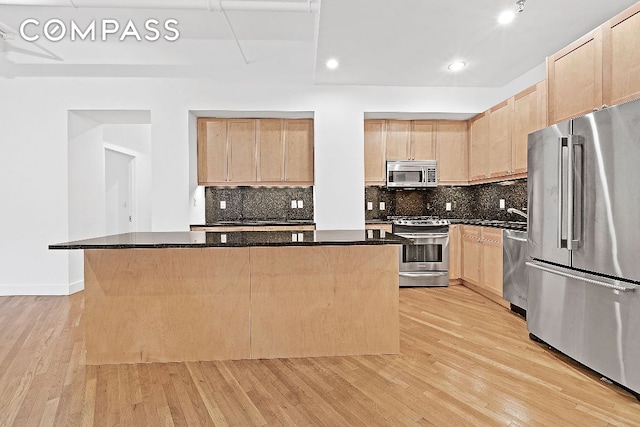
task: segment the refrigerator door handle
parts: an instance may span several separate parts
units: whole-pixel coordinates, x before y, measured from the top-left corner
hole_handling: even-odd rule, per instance
[[[573,274],[557,269],[547,267],[535,262],[526,262],[527,266],[541,270],[550,273],[577,280],[601,287],[622,292],[635,292],[637,286],[630,284],[615,284],[593,279],[583,276]],[[620,283],[620,282],[612,279],[615,283]]]
[[[574,166],[574,135],[570,135],[567,139],[568,154],[567,157],[567,236],[566,247],[571,252],[574,248],[573,244],[574,224],[574,185],[575,181]]]
[[[557,247],[562,249],[567,247],[566,240],[563,239],[563,221],[564,217],[563,206],[564,197],[563,174],[564,167],[563,154],[563,148],[568,146],[568,137],[559,137],[558,152],[558,216],[557,243]]]

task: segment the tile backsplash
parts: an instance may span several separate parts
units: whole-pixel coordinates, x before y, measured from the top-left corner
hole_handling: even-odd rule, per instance
[[[527,180],[523,179],[514,181],[457,187],[442,186],[423,190],[389,190],[384,187],[365,187],[365,216],[366,220],[384,219],[388,216],[399,215],[425,215],[438,216],[442,218],[456,218],[525,221],[521,216],[507,213],[506,209],[512,207],[526,212],[527,204]],[[505,209],[500,209],[500,199],[505,199]],[[372,202],[373,210],[367,210],[367,202]],[[381,201],[385,202],[385,210],[379,210]],[[451,211],[446,210],[447,203],[451,203]]]
[[[221,221],[258,220],[306,220],[313,221],[313,187],[205,187],[205,218],[207,224]],[[291,208],[291,200],[302,201],[302,208]],[[221,201],[225,204],[225,209],[221,209]]]

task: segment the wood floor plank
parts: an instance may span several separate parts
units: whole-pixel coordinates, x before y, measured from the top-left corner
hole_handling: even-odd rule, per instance
[[[182,425],[197,426],[341,426],[442,425],[565,426],[640,426],[640,403],[631,394],[614,385],[600,381],[598,375],[561,354],[529,340],[525,321],[501,306],[460,285],[447,288],[404,288],[400,290],[400,355],[327,357],[315,358],[89,366],[84,365],[84,340],[82,331],[83,293],[65,297],[0,297],[0,425],[78,426],[107,425],[164,426]]]

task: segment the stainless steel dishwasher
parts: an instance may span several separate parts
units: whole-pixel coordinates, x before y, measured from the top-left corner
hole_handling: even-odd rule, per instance
[[[512,311],[526,317],[528,284],[528,276],[525,263],[527,260],[527,232],[523,231],[508,229],[503,229],[503,298],[510,302]]]

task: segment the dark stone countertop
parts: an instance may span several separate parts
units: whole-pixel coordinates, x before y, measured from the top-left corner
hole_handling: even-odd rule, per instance
[[[232,226],[283,226],[316,225],[313,220],[286,220],[272,219],[268,220],[256,219],[244,219],[240,220],[219,221],[205,224],[191,224],[191,227],[206,227],[223,226],[227,227]]]
[[[491,220],[475,219],[453,218],[441,218],[446,219],[453,225],[457,224],[466,225],[472,225],[508,229],[512,229],[520,231],[527,231],[527,221],[513,221]],[[382,219],[365,220],[365,224],[388,223],[392,224],[392,220]]]
[[[360,245],[411,244],[410,240],[378,230],[317,230],[300,232],[282,231],[209,232],[202,231],[184,232],[139,232],[114,235],[50,245],[48,249],[124,249],[147,248],[191,248],[214,247],[248,247],[269,246]]]
[[[449,219],[451,224],[474,225],[478,226],[499,228],[504,229],[511,229],[521,231],[527,231],[527,222],[513,221],[492,220],[470,219]]]

